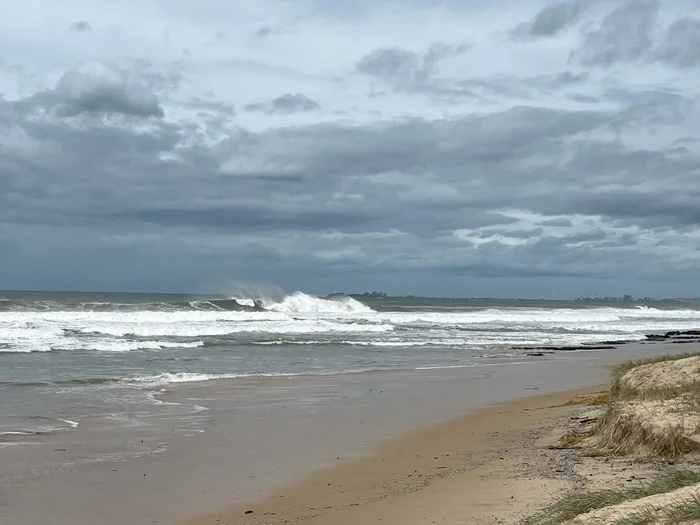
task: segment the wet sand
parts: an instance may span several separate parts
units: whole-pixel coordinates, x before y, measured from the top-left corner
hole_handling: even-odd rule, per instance
[[[516,523],[567,486],[567,471],[548,461],[546,449],[536,443],[551,434],[559,422],[580,411],[581,407],[561,406],[573,397],[599,391],[607,385],[527,398],[486,408],[456,420],[417,431],[383,445],[371,456],[321,470],[257,503],[223,509],[209,515],[183,521],[180,525],[259,524],[302,523],[312,525],[333,524],[342,525],[378,523],[400,525],[432,523]]]
[[[199,383],[173,387],[162,401],[198,405],[208,409],[196,414],[197,422],[186,417],[164,418],[159,433],[132,428],[116,431],[87,425],[73,433],[51,437],[28,446],[3,449],[2,461],[14,468],[43,464],[46,469],[17,484],[10,481],[0,486],[0,524],[109,525],[241,523],[375,523],[424,523],[431,518],[446,523],[476,523],[496,517],[509,522],[550,492],[562,489],[566,476],[551,475],[545,466],[534,466],[541,451],[532,444],[571,409],[551,408],[572,396],[571,389],[604,384],[610,365],[632,358],[691,350],[694,345],[626,345],[617,350],[552,356],[459,369],[402,371],[342,376]],[[141,456],[95,462],[76,462],[88,448],[103,447],[107,453],[116,440],[144,450]],[[59,469],[55,462],[37,463],[37,458],[65,457]]]

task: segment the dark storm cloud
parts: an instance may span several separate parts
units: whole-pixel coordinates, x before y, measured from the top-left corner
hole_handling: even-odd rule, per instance
[[[562,218],[556,218],[554,219],[550,219],[539,223],[543,226],[558,227],[570,227],[574,224],[568,219]]]
[[[607,239],[608,234],[600,228],[588,231],[570,235],[559,238],[565,244],[572,244],[584,242],[595,241],[601,241]]]
[[[99,62],[80,64],[64,74],[53,89],[39,93],[34,96],[34,102],[54,110],[59,114],[65,116],[74,116],[86,113],[120,114],[138,117],[164,117],[164,110],[160,105],[157,97],[149,87],[141,83],[115,64]]]
[[[518,239],[527,240],[533,238],[537,238],[541,236],[543,232],[543,228],[536,228],[528,230],[508,230],[490,228],[479,233],[479,237],[486,238],[497,235],[514,239]]]
[[[697,156],[673,157],[660,152],[626,149],[620,144],[592,137],[631,116],[623,111],[616,114],[523,107],[495,113],[467,115],[445,119],[418,119],[349,125],[330,123],[253,132],[227,129],[220,120],[176,124],[149,118],[147,130],[136,117],[111,122],[86,111],[70,126],[51,114],[36,119],[39,97],[16,102],[0,101],[0,120],[19,131],[13,146],[0,146],[0,222],[11,226],[11,235],[30,235],[39,229],[71,228],[98,249],[105,234],[148,250],[169,242],[172,249],[185,242],[211,254],[234,253],[228,242],[244,243],[246,259],[297,262],[308,268],[320,264],[351,268],[429,268],[488,275],[607,275],[614,273],[621,255],[601,265],[594,250],[634,245],[634,238],[611,237],[596,225],[563,237],[546,236],[538,241],[509,246],[491,240],[476,247],[452,234],[456,230],[486,228],[488,235],[534,241],[550,226],[573,226],[568,219],[552,219],[528,228],[501,210],[513,208],[553,216],[580,214],[628,221],[633,225],[652,224],[674,228],[700,222],[698,197],[687,192],[700,168]],[[196,137],[226,135],[218,142],[198,141]],[[642,97],[639,111],[649,104]]]
[[[88,32],[92,30],[92,28],[90,24],[86,21],[78,21],[70,24],[69,27],[70,30],[76,32]]]
[[[478,163],[496,162],[521,155],[529,155],[545,145],[548,139],[561,138],[597,128],[610,119],[602,114],[583,111],[570,112],[530,107],[518,107],[503,112],[483,116],[477,115],[447,120],[433,120],[415,119],[403,122],[351,127],[332,124],[322,124],[292,129],[274,129],[258,137],[249,136],[245,147],[237,158],[244,156],[257,165],[264,159],[274,158],[281,168],[280,175],[289,174],[291,169],[308,177],[341,174],[371,174],[394,170],[409,173],[432,168],[458,170],[470,161],[478,170]],[[228,147],[239,147],[239,138]]]
[[[583,10],[584,4],[578,0],[568,1],[546,6],[529,22],[518,26],[510,32],[514,38],[522,38],[523,36],[540,37],[549,37],[554,36],[567,29],[575,23]]]
[[[492,168],[535,152],[547,141],[595,128],[603,122],[601,115],[526,108],[518,108],[498,115],[465,117],[454,121],[416,121],[357,127],[321,125],[253,134],[243,132],[216,146],[179,144],[185,129],[156,120],[147,134],[126,123],[118,128],[95,119],[66,129],[59,121],[34,121],[27,105],[5,103],[0,106],[28,136],[46,151],[39,155],[26,155],[12,150],[0,160],[0,177],[6,190],[1,197],[4,218],[15,224],[108,224],[117,229],[120,221],[132,228],[140,222],[199,228],[220,227],[255,230],[263,228],[334,229],[346,231],[401,229],[428,236],[436,231],[510,223],[513,219],[486,211],[505,202],[501,193],[490,194],[489,186],[510,177],[507,171],[490,176],[494,182],[485,179]],[[423,187],[397,187],[371,178],[388,170],[409,173],[437,170],[441,184],[468,182],[484,186],[478,195],[451,200],[426,198]],[[237,171],[221,172],[219,166],[233,155],[240,165],[250,166],[243,179]],[[278,164],[296,166],[298,175],[289,179],[289,171],[276,173],[263,161],[277,158]],[[362,200],[343,200],[342,195],[362,194]],[[464,163],[474,166],[465,180]],[[182,160],[163,160],[170,153]]]
[[[700,63],[700,19],[692,17],[686,17],[676,21],[668,28],[663,42],[654,52],[653,59],[658,61],[665,62],[679,68],[697,67]]]
[[[656,0],[633,0],[609,12],[602,20],[597,28],[584,33],[583,42],[579,48],[572,52],[571,59],[588,66],[596,65],[609,66],[617,62],[625,62],[638,60],[651,50],[654,43],[653,31],[659,4]]]
[[[145,222],[168,226],[218,228],[224,228],[230,231],[239,229],[247,232],[261,230],[283,231],[288,230],[324,230],[328,229],[349,230],[361,226],[365,228],[372,227],[372,217],[351,212],[298,210],[294,211],[280,211],[261,207],[243,206],[239,207],[234,205],[228,208],[189,209],[185,208],[161,209],[141,209],[131,216]]]

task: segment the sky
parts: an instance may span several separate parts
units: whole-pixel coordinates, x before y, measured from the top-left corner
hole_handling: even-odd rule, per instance
[[[700,66],[700,0],[588,0],[560,2],[541,0],[140,0],[114,2],[26,0],[1,6],[0,27],[0,289],[226,292],[244,283],[321,293],[378,289],[392,294],[559,298],[584,295],[700,296],[700,109],[696,103]]]

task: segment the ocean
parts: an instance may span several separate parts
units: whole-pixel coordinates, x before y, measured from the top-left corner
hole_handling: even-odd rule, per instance
[[[181,408],[159,402],[155,395],[173,384],[227,379],[346,374],[382,370],[413,370],[468,367],[481,363],[526,356],[531,346],[566,346],[614,340],[642,340],[646,333],[700,326],[700,304],[689,302],[658,307],[637,305],[606,305],[559,301],[535,301],[367,298],[360,300],[346,296],[317,297],[299,292],[274,296],[228,297],[106,293],[0,292],[0,447],[32,435],[68,431],[78,427],[86,416],[109,418],[124,425],[144,424],[149,416],[177,413]]]

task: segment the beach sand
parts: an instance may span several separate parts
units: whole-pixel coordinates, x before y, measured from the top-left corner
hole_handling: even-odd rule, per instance
[[[698,469],[682,457],[671,461],[656,456],[615,456],[591,454],[587,448],[562,448],[560,438],[573,432],[588,435],[606,411],[609,383],[596,386],[521,399],[487,407],[449,422],[411,432],[380,447],[373,455],[321,470],[255,504],[234,506],[208,515],[184,521],[179,525],[266,525],[294,523],[313,525],[345,525],[380,524],[385,525],[526,523],[553,503],[574,492],[637,489],[679,467]],[[700,498],[700,483],[677,490],[611,506],[577,517],[575,523],[614,523],[622,516],[650,508],[663,511],[679,501]],[[622,384],[646,382],[652,387],[696,382],[698,357],[691,358],[635,368],[623,377]],[[650,422],[658,422],[655,414],[646,414]]]
[[[238,506],[191,520],[183,521],[182,525],[303,523],[313,525],[332,524],[343,525],[376,523],[402,525],[433,523],[454,524],[477,523],[515,523],[548,502],[572,483],[567,451],[552,451],[548,447],[559,426],[568,422],[584,409],[579,406],[562,406],[573,397],[604,391],[606,384],[593,387],[522,399],[486,408],[456,420],[414,432],[385,444],[374,455],[322,470],[254,505]]]

